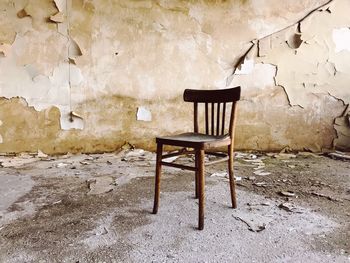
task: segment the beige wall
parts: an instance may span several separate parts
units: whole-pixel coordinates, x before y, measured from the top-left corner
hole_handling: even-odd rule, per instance
[[[154,148],[154,135],[192,130],[191,106],[181,103],[184,88],[223,88],[242,85],[242,100],[239,106],[239,115],[235,146],[240,149],[277,150],[287,147],[297,150],[307,149],[317,151],[335,146],[343,150],[350,147],[349,109],[350,95],[350,0],[318,0],[297,1],[291,0],[236,0],[218,1],[115,0],[2,0],[0,7],[0,152],[43,151],[47,153],[112,151],[129,141],[139,147]],[[82,118],[74,117],[71,123],[69,114],[72,110]]]

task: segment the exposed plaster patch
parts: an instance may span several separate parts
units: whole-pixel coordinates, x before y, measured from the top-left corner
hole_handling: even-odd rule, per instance
[[[30,30],[24,34],[17,34],[11,48],[11,59],[16,66],[19,67],[31,64],[35,67],[40,74],[47,75],[52,74],[53,68],[66,58],[66,54],[68,53],[64,51],[68,49],[67,39],[62,36],[54,31],[48,31],[42,32],[34,30]],[[42,43],[46,43],[43,48]]]
[[[233,72],[231,69],[230,74],[228,77],[226,77],[225,83],[226,81],[225,86],[228,87],[231,83],[235,75],[237,70],[241,70],[242,64],[244,64],[246,60],[251,60],[256,56],[257,52],[257,43],[256,41],[252,41],[249,43],[249,47],[244,51],[243,55],[239,56],[233,63]],[[247,68],[251,67],[252,66],[248,66],[252,62],[248,62],[247,66]]]
[[[0,43],[0,57],[4,57],[8,56],[11,51],[11,47],[13,47],[9,44],[3,43]]]
[[[54,69],[53,75],[49,77],[52,84],[56,86],[68,86],[69,84],[73,86],[79,86],[83,80],[84,79],[81,72],[80,68],[79,68],[75,65],[69,65],[66,63],[61,63],[59,66]]]
[[[243,93],[248,92],[255,90],[255,92],[260,93],[264,88],[269,87],[275,87],[275,78],[277,71],[277,66],[270,64],[258,63],[252,65],[251,69],[249,74],[246,74],[234,75],[232,82],[230,86],[232,87],[241,85],[243,88]],[[258,94],[254,94],[255,97]]]
[[[348,28],[340,28],[338,29],[334,29],[332,34],[333,40],[336,46],[335,48],[335,52],[340,52],[345,50],[346,51],[350,51],[350,29]]]
[[[69,115],[71,111],[70,98],[70,86],[74,88],[79,86],[84,79],[80,69],[75,65],[68,65],[68,63],[61,63],[58,67],[54,68],[52,75],[48,77],[43,75],[39,75],[35,68],[31,65],[27,65],[23,67],[18,67],[14,56],[10,56],[0,60],[0,69],[6,78],[0,79],[0,94],[5,97],[9,98],[19,96],[25,98],[30,106],[34,106],[36,110],[42,110],[52,106],[57,106],[61,112],[61,125],[62,129],[83,129],[84,125],[83,120],[75,119],[73,122],[69,121]],[[26,86],[26,89],[21,89],[22,86]]]
[[[68,0],[54,0],[54,2],[56,6],[59,11],[60,12],[64,11],[66,6],[66,1]]]
[[[27,4],[24,6],[23,10],[18,13],[17,16],[21,18],[23,18],[30,15],[31,19],[33,28],[40,31],[48,29],[53,28],[53,24],[52,26],[51,23],[47,23],[50,16],[57,12],[56,8],[53,2],[54,1],[40,0],[26,0]]]
[[[53,22],[59,23],[63,23],[65,20],[65,15],[61,12],[59,12],[54,15],[50,16],[50,20]]]
[[[271,38],[268,37],[258,40],[258,44],[257,45],[258,49],[257,56],[260,57],[265,57],[268,53],[271,48],[270,39]]]
[[[69,58],[73,60],[77,58],[78,57],[83,55],[81,50],[79,46],[76,41],[72,38],[70,38],[69,51]]]
[[[337,72],[337,70],[334,63],[332,63],[328,61],[327,62],[324,66],[324,67],[328,72],[331,76],[336,76]]]
[[[69,107],[65,107],[60,109],[61,113],[60,123],[62,131],[63,130],[69,130],[74,129],[83,130],[85,125],[84,124],[84,119],[81,117],[72,116],[72,112],[71,112]]]
[[[298,24],[290,26],[285,29],[281,31],[279,31],[274,34],[269,35],[258,40],[258,57],[263,57],[267,56],[270,52],[272,52],[277,49],[285,47],[293,48],[299,48],[302,42],[300,38],[300,40],[298,40],[300,33],[298,32],[298,28],[299,22]]]
[[[144,107],[138,107],[137,114],[137,120],[140,121],[144,121],[148,122],[152,121],[152,116],[151,112],[146,108]]]
[[[39,76],[40,74],[37,69],[36,69],[34,65],[28,64],[24,66],[24,68],[32,80],[34,81],[35,77]]]
[[[245,58],[244,62],[236,69],[235,74],[236,75],[247,75],[253,72],[254,66],[254,59],[251,59]]]
[[[341,74],[342,73],[349,76],[350,65],[349,60],[350,62],[350,52],[344,51],[343,52],[335,53],[330,53],[328,62],[332,63],[335,67],[337,72],[337,76],[338,74],[340,75],[336,77],[342,77]]]

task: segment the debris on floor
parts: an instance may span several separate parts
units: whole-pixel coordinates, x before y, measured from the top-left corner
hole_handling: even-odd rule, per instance
[[[296,195],[294,192],[290,191],[280,191],[279,194],[286,197],[295,197]]]
[[[337,151],[335,152],[331,152],[327,154],[331,157],[331,158],[345,160],[350,160],[350,153],[340,152],[341,151]]]
[[[343,202],[343,200],[333,197],[329,195],[324,194],[316,192],[311,192],[311,196],[312,195],[319,197],[322,197],[332,201]]]
[[[213,173],[209,176],[212,177],[224,178],[228,179],[229,177],[227,172],[217,172]],[[241,181],[242,179],[243,178],[239,176],[235,176],[234,174],[234,177],[235,181]]]
[[[318,154],[310,152],[298,152],[297,155],[298,157],[313,158],[321,158],[321,154]]]
[[[127,150],[121,153],[123,156],[121,160],[127,162],[133,162],[149,160],[154,160],[154,154],[151,153],[142,149],[130,149],[132,150]]]
[[[37,157],[40,158],[47,158],[48,156],[48,155],[44,153],[40,150],[38,150]]]
[[[114,190],[115,186],[115,179],[109,176],[103,176],[101,177],[97,177],[93,179],[88,180],[87,182],[90,190],[88,193],[90,195],[97,195],[105,193],[107,193]]]
[[[302,210],[291,203],[289,203],[285,202],[287,203],[282,203],[278,205],[278,207],[288,212],[301,213],[302,213]]]
[[[180,157],[178,156],[174,156],[172,157],[164,158],[163,161],[171,163],[178,159]]]
[[[135,149],[135,146],[132,144],[128,142],[126,142],[121,148],[120,150],[122,151],[125,150],[123,151],[127,150],[131,150]]]
[[[0,160],[1,166],[1,167],[10,168],[19,167],[24,165],[33,163],[40,160],[39,158],[35,157],[36,154],[31,155],[29,154],[24,154],[26,153],[15,156],[10,156],[12,155],[6,156],[1,156]]]
[[[242,212],[236,212],[233,216],[235,219],[240,221],[244,223],[248,226],[248,230],[252,231],[253,232],[260,232],[266,229],[268,225],[273,219],[269,217],[264,216],[257,214]]]
[[[228,178],[228,173],[226,172],[216,172],[214,173],[213,173],[209,176],[212,177],[217,177],[224,178]]]
[[[272,174],[270,172],[266,172],[262,170],[257,170],[253,172],[255,175],[262,176],[266,176]]]
[[[277,153],[279,154],[274,154],[273,157],[277,159],[284,160],[295,158],[297,157],[297,155],[289,153]]]
[[[59,168],[64,168],[70,165],[72,163],[64,163],[63,162],[56,164],[56,167]]]
[[[253,185],[260,187],[264,187],[268,186],[268,183],[266,182],[254,182]]]
[[[349,255],[350,180],[349,176],[350,162],[317,155],[284,152],[297,156],[283,159],[260,153],[236,153],[235,174],[237,185],[237,209],[231,209],[230,189],[228,185],[227,162],[206,167],[206,215],[205,230],[201,232],[196,230],[198,209],[194,197],[194,172],[164,167],[162,175],[160,207],[157,215],[151,215],[154,190],[155,154],[134,147],[126,143],[125,148],[113,153],[90,155],[82,154],[74,155],[38,157],[38,153],[14,156],[0,156],[0,161],[7,166],[0,169],[0,262],[45,262],[50,257],[51,261],[78,262],[111,262],[115,259],[124,262],[180,261],[193,261],[193,257],[204,256],[211,262],[216,262],[218,251],[222,252],[224,262],[228,254],[233,257],[230,262],[242,262],[241,247],[254,252],[248,262],[257,262],[264,257],[268,263],[281,256],[298,262],[305,258],[311,262],[347,262]],[[186,156],[175,161],[193,161],[192,156]],[[264,172],[271,173],[267,175],[258,174]]]
[[[246,204],[250,207],[264,206],[268,206],[272,205],[268,202],[265,202],[261,203],[248,203]]]

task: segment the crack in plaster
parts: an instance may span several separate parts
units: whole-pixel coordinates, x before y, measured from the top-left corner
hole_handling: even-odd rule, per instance
[[[331,4],[334,0],[329,0],[329,1],[317,7],[312,10],[302,18],[296,22],[290,25],[272,33],[263,37],[258,39],[259,40],[261,40],[273,35],[280,33],[294,26],[299,24],[307,18],[319,10],[326,6]]]
[[[272,77],[275,86],[277,87],[281,87],[286,95],[289,105],[294,108],[294,104],[293,107],[290,100],[289,95],[285,89],[285,87],[281,85],[276,85],[278,84],[276,78],[278,68],[277,65],[270,63],[272,65],[276,67],[276,72],[274,77]],[[196,45],[199,51],[203,54],[204,54],[206,59],[210,59],[206,53],[206,49],[201,47],[203,47],[203,46],[201,42],[194,36],[196,35],[192,35],[192,39],[193,37]],[[233,73],[231,72],[233,71],[229,72],[233,74],[230,75],[234,75],[236,69],[239,66],[241,66],[245,59],[245,56],[242,60],[242,55],[239,60],[241,60],[241,63],[236,67],[234,68]],[[259,46],[260,42],[256,41],[253,44],[251,48],[253,49],[258,48],[259,50]],[[57,2],[63,3],[64,1],[55,0],[56,7],[57,7],[60,12],[64,7],[59,8]],[[214,62],[220,66],[222,70],[223,68],[223,63],[220,64],[219,60],[217,61],[212,60],[212,62]],[[74,59],[72,60],[68,54],[68,63],[74,64],[75,63]],[[232,80],[229,83],[229,77],[227,77],[225,81],[227,87]],[[32,70],[30,68],[26,69],[28,72]],[[146,7],[142,7],[144,8],[148,8],[149,4],[147,4]],[[49,94],[50,90],[47,90],[48,95]],[[79,43],[76,43],[78,47],[79,47]],[[300,27],[300,23],[299,22],[298,27]],[[139,8],[140,6],[136,7],[134,8]],[[329,1],[328,3],[332,2],[333,1]],[[319,6],[318,8],[315,9],[319,9]],[[200,21],[195,20],[198,22]],[[275,32],[276,33],[271,33],[273,34],[277,33]],[[229,63],[225,64],[228,65]],[[237,65],[236,63],[233,64]],[[142,81],[139,82],[142,83]],[[82,43],[84,42],[79,42]],[[70,94],[71,96],[71,91]]]
[[[290,25],[282,29],[265,36],[257,40],[257,46],[258,57],[262,56],[261,55],[261,40],[266,39],[274,35],[285,31],[297,25],[297,30],[292,37],[295,38],[296,36],[296,40],[287,40],[286,42],[290,48],[294,49],[298,49],[303,42],[301,35],[301,24],[304,20],[312,15],[316,12],[327,6],[326,10],[321,10],[327,12],[332,13],[329,5],[334,1],[331,0],[321,5],[312,10],[301,19],[297,22]],[[336,44],[336,52],[339,52],[343,50],[350,50],[348,46],[350,42],[350,28],[342,28],[336,31],[333,31],[333,39]],[[278,83],[276,78],[278,69],[276,64],[276,74],[274,77],[275,86],[280,86],[283,90],[287,98],[290,107],[297,106],[304,109],[302,105],[298,104],[296,105],[292,105],[287,89],[282,85]],[[324,64],[330,74],[334,77],[337,75],[337,71],[336,64],[329,61],[329,56],[326,61],[329,64]],[[239,58],[237,65],[241,66],[247,59],[248,54],[255,45],[248,48],[244,55]],[[226,80],[227,87],[233,79],[233,75],[237,74],[239,71],[236,73],[236,67],[235,67],[231,76],[229,76]],[[318,44],[321,45],[328,49],[328,54],[330,51],[330,47],[326,41],[322,38],[322,42]],[[344,100],[340,99],[328,92],[328,95],[340,101],[345,105]],[[334,118],[334,123],[337,118],[343,117],[347,110],[348,105],[341,116]],[[316,88],[318,84],[314,83],[314,88]],[[339,134],[338,130],[334,127],[337,134]],[[306,84],[303,82],[304,88],[306,88]],[[320,68],[320,64],[319,62],[317,68]],[[316,38],[315,43],[319,42]],[[335,141],[333,140],[333,146]],[[289,42],[291,41],[295,43]],[[338,139],[339,135],[337,135]]]
[[[238,61],[234,66],[232,74],[226,79],[226,87],[228,87],[233,79],[233,75],[235,75],[236,69],[241,66],[244,62],[246,58],[255,47],[257,48],[258,55],[259,53],[259,49],[260,49],[259,45],[260,41],[274,35],[282,32],[297,25],[298,30],[300,31],[301,23],[304,20],[320,9],[332,3],[335,0],[329,0],[329,1],[317,7],[312,10],[302,18],[296,22],[279,30],[269,34],[265,36],[258,39],[254,39],[250,41],[252,44],[238,60]],[[291,106],[290,100],[286,90],[283,86],[283,88],[286,93],[286,95]],[[275,83],[277,84],[275,78],[274,76]],[[275,69],[278,69],[277,65]],[[277,71],[276,74],[277,76]]]

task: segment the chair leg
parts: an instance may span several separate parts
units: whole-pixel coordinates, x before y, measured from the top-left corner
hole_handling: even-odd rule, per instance
[[[195,165],[196,169],[195,174],[195,198],[198,199],[199,197],[199,164],[198,166],[199,155],[198,151],[196,151],[195,156]]]
[[[229,154],[228,167],[229,176],[230,190],[232,206],[233,208],[237,208],[236,194],[235,185],[236,184],[234,179],[233,170],[233,145],[229,145],[231,146],[228,146],[228,156]]]
[[[160,188],[161,172],[161,167],[162,155],[163,145],[161,144],[157,144],[156,166],[155,187],[154,202],[153,210],[153,214],[157,214],[159,205]]]
[[[197,150],[198,153],[196,154],[198,157],[198,176],[199,196],[199,209],[198,228],[199,230],[203,230],[204,226],[204,216],[205,196],[205,184],[204,165],[204,150]]]

